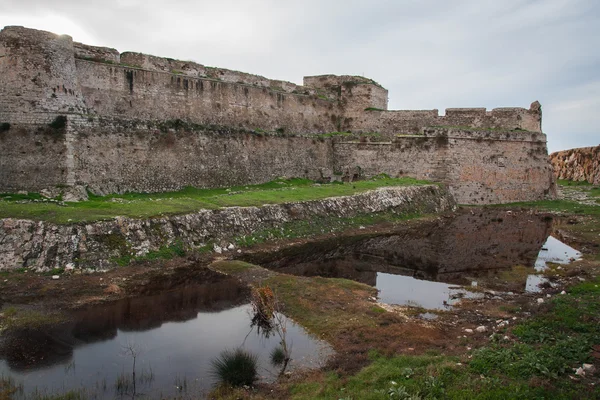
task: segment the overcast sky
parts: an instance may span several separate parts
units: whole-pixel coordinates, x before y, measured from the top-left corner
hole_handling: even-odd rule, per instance
[[[0,5],[0,26],[19,25],[72,35],[75,41],[115,48],[120,51],[136,51],[243,71],[302,84],[304,75],[331,74],[363,75],[377,81],[389,90],[390,109],[441,109],[456,107],[527,107],[536,99],[543,105],[543,131],[548,134],[549,151],[600,144],[600,0],[301,0],[189,0],[167,2],[163,0],[1,0]]]

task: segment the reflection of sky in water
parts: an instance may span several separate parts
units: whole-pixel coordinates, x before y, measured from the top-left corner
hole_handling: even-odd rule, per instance
[[[581,258],[581,253],[573,248],[563,243],[557,239],[551,236],[550,235],[538,254],[534,267],[537,272],[542,272],[548,268],[547,263],[566,264]],[[531,293],[537,293],[542,291],[539,285],[548,282],[548,279],[540,275],[529,275],[527,278],[525,291]]]
[[[378,272],[376,286],[379,291],[379,298],[383,303],[422,307],[428,309],[445,309],[459,301],[461,296],[468,298],[482,297],[482,294],[469,292],[452,285],[441,282],[437,282],[422,280],[407,276],[390,274]]]
[[[415,306],[430,309],[446,309],[459,301],[461,295],[467,298],[480,298],[483,294],[470,292],[464,289],[456,289],[455,285],[418,279],[408,276],[390,274],[378,272],[376,286],[379,291],[379,298],[383,303]],[[581,253],[553,237],[549,236],[539,253],[534,266],[536,271],[540,272],[546,269],[548,262],[567,264],[574,260],[581,258]],[[531,274],[527,278],[525,291],[532,293],[542,292],[539,285],[548,281],[544,276]]]
[[[544,271],[547,267],[547,263],[549,262],[561,264],[567,264],[574,260],[581,258],[581,253],[551,236],[549,236],[539,253],[535,263],[535,267],[536,271]]]
[[[270,351],[280,342],[276,334],[267,339],[257,334],[255,330],[246,337],[250,329],[250,306],[246,305],[219,312],[200,312],[196,318],[185,322],[167,322],[158,328],[140,332],[118,331],[116,338],[76,347],[70,361],[41,369],[17,372],[11,371],[4,360],[0,361],[0,375],[8,375],[25,384],[26,393],[38,388],[61,393],[71,389],[88,388],[88,397],[114,398],[116,377],[123,372],[131,376],[132,358],[125,354],[124,347],[131,342],[139,352],[136,362],[136,370],[138,378],[152,370],[154,379],[151,385],[138,384],[137,392],[148,394],[153,398],[161,398],[161,394],[170,397],[177,394],[176,384],[181,387],[184,377],[188,388],[196,393],[203,390],[209,390],[214,381],[209,372],[211,360],[218,356],[222,350],[235,348],[245,343],[244,348],[259,355],[259,374],[271,381],[277,372],[268,361]],[[301,327],[288,320],[287,327],[287,338],[292,346],[292,365],[317,366],[317,357],[324,346],[308,336]]]

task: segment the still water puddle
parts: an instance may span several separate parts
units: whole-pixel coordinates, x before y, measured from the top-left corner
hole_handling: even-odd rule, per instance
[[[129,299],[77,312],[72,322],[48,329],[17,332],[0,341],[0,376],[7,376],[24,385],[22,397],[27,398],[39,394],[63,393],[74,390],[84,393],[84,398],[110,399],[123,397],[131,399],[134,389],[132,384],[133,360],[135,354],[136,398],[188,397],[197,398],[211,389],[215,381],[210,368],[211,362],[225,349],[243,348],[259,356],[259,376],[264,381],[273,381],[279,371],[269,363],[269,353],[280,343],[277,335],[266,337],[250,327],[252,307],[246,303],[247,291],[229,280],[205,285],[196,285],[157,295]],[[313,339],[299,325],[287,320],[287,340],[292,347],[290,367],[316,367],[330,351],[326,344]]]
[[[404,227],[389,233],[338,238],[283,250],[275,254],[256,254],[243,256],[248,260],[280,272],[296,275],[334,277],[350,279],[376,287],[379,292],[379,300],[385,303],[416,306],[428,309],[448,309],[464,298],[482,298],[484,294],[468,287],[478,286],[500,291],[536,291],[545,278],[535,274],[549,262],[565,263],[580,257],[580,253],[552,237],[552,220],[550,216],[526,212],[515,212],[491,209],[477,212],[467,210],[453,218],[441,219],[410,227]],[[520,277],[512,277],[510,282],[505,280],[506,272],[519,265],[531,269],[531,274]]]
[[[376,287],[379,291],[378,297],[380,301],[390,304],[408,305],[428,309],[444,309],[456,304],[463,298],[482,298],[484,294],[471,292],[451,284],[417,279],[413,277],[383,273],[377,273],[377,278]]]
[[[557,239],[551,236],[549,236],[547,240],[539,251],[538,256],[535,262],[534,267],[535,271],[540,273],[548,269],[548,263],[561,264],[563,265],[568,264],[581,258],[581,253],[573,248],[563,243]],[[525,291],[531,293],[538,293],[542,291],[542,289],[540,285],[549,284],[549,280],[542,275],[536,274],[530,274],[527,278]]]

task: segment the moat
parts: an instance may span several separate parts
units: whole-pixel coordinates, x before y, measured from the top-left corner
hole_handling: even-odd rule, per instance
[[[25,398],[32,395],[82,391],[89,398],[192,396],[208,392],[216,382],[210,371],[210,362],[223,350],[241,346],[259,355],[259,374],[262,382],[273,382],[278,373],[268,362],[268,354],[278,343],[278,337],[265,337],[250,327],[251,311],[248,288],[233,279],[226,278],[210,282],[197,282],[187,279],[172,287],[166,286],[156,292],[149,288],[147,294],[74,311],[69,321],[49,328],[12,330],[0,340],[0,375],[9,376],[22,385],[18,394]],[[437,319],[436,312],[458,308],[462,299],[482,299],[490,292],[533,293],[540,290],[539,284],[550,284],[541,274],[549,265],[567,263],[580,257],[580,253],[553,237],[553,218],[547,215],[527,212],[466,210],[452,217],[436,219],[382,233],[368,233],[327,239],[273,251],[242,254],[241,258],[280,273],[311,277],[316,276],[351,279],[377,288],[379,302],[427,309],[433,311],[421,314],[423,319]],[[290,321],[288,325],[288,337],[292,344],[292,368],[318,368],[333,351],[327,344],[312,337],[300,326]],[[136,386],[132,381],[133,353],[136,359]],[[515,268],[523,271],[515,275]]]

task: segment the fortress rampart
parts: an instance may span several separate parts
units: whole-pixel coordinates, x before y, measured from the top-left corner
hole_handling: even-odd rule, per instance
[[[279,176],[350,180],[385,173],[395,176],[405,175],[445,182],[459,202],[488,203],[539,199],[553,194],[553,181],[547,160],[546,139],[541,130],[541,106],[535,101],[530,108],[470,109],[447,109],[443,117],[435,110],[403,111],[387,110],[388,91],[375,82],[365,77],[328,75],[305,77],[302,86],[255,75],[183,61],[76,43],[70,37],[19,27],[5,27],[0,33],[0,150],[0,191],[37,190],[59,185],[82,185],[97,193],[176,190],[185,186],[210,187],[263,182]]]

